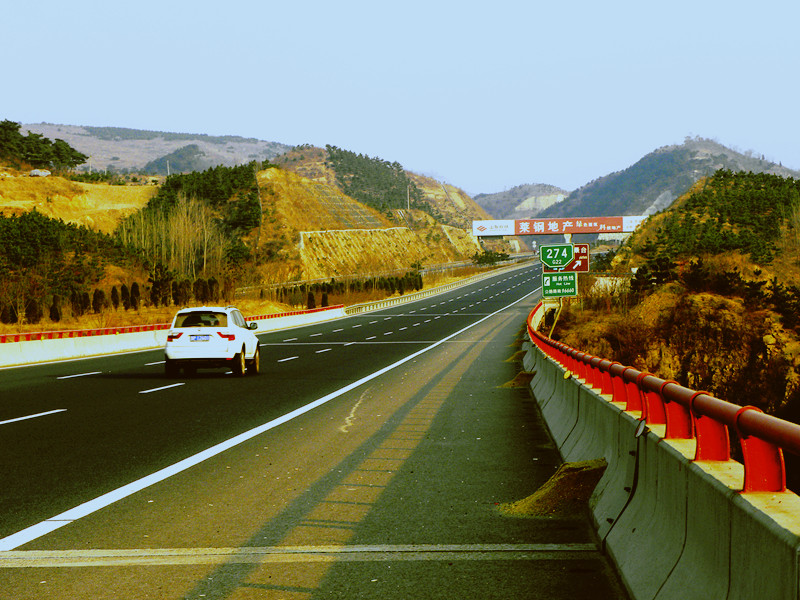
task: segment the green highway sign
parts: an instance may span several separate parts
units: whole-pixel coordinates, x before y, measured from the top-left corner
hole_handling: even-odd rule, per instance
[[[557,268],[552,268],[545,264],[543,264],[543,270],[545,273],[556,272],[567,272],[571,271],[578,272],[589,272],[589,260],[590,256],[589,249],[589,244],[573,244],[573,258],[571,262]]]
[[[549,245],[541,246],[539,251],[541,263],[550,268],[555,269],[565,267],[573,261],[574,255],[574,249],[572,244],[559,244],[555,245]]]
[[[571,297],[578,296],[578,274],[575,272],[561,272],[559,273],[543,273],[542,278],[542,298]]]

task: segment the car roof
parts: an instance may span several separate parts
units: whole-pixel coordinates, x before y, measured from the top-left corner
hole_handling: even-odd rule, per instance
[[[235,310],[239,310],[233,306],[221,307],[223,306],[203,306],[199,307],[190,307],[178,310],[179,313],[196,312],[207,312],[211,311],[216,312],[229,312]]]

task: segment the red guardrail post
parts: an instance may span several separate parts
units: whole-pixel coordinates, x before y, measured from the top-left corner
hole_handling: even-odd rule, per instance
[[[664,405],[666,422],[666,428],[665,439],[690,439],[694,437],[694,433],[691,414],[688,407],[676,401],[671,400],[665,395],[664,390],[667,385],[673,385],[680,386],[676,381],[666,381],[661,386],[660,391],[660,395],[664,401]]]
[[[578,359],[579,351],[574,349],[570,349],[568,354],[569,360],[570,370],[574,377],[579,377],[580,363]]]
[[[626,410],[640,412],[644,417],[644,409],[641,389],[638,384],[637,379],[640,374],[632,369],[636,374],[634,379],[626,382],[626,397],[627,403]]]
[[[640,383],[643,393],[643,397],[644,415],[648,424],[653,424],[666,425],[666,412],[660,384],[661,380],[655,376],[649,373],[644,373],[640,378]],[[658,386],[655,390],[650,388],[647,384],[645,380],[653,380],[649,382]]]
[[[696,461],[730,461],[730,437],[728,428],[723,422],[701,412],[704,400],[712,398],[706,391],[693,392],[687,404],[694,419],[695,433],[697,442],[695,458]]]
[[[599,365],[601,377],[601,393],[613,396],[613,384],[610,371],[611,367],[615,364],[619,364],[606,359],[604,359]]]
[[[741,408],[736,414],[736,428],[739,435],[745,467],[744,492],[786,492],[785,462],[781,448],[760,438],[744,433],[739,426],[740,419],[749,411],[762,412],[758,407],[747,406]]]
[[[627,392],[624,377],[624,373],[628,369],[616,361],[609,369],[609,373],[611,377],[612,387],[612,400],[615,402],[623,403],[627,405]]]

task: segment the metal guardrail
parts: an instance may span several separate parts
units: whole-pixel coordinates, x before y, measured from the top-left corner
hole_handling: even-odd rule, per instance
[[[156,324],[76,330],[65,330],[38,332],[5,334],[0,334],[0,343],[7,343],[90,337],[104,335],[115,335],[129,333],[138,333],[150,331],[166,330],[170,328],[171,323]],[[245,321],[251,321],[269,319],[309,314],[330,310],[342,309],[344,305],[335,305],[327,307],[266,314],[246,317]]]
[[[341,304],[319,308],[315,308],[247,317],[245,320],[249,321],[287,317],[343,308],[346,315],[353,315],[398,305],[441,293],[479,280],[497,273],[497,268],[471,277],[411,294],[406,294],[372,302],[367,302],[346,307]],[[154,325],[131,325],[123,327],[104,327],[96,329],[74,329],[54,331],[41,331],[26,333],[6,333],[0,334],[0,344],[8,343],[88,337],[99,335],[117,335],[123,333],[140,333],[144,331],[156,331],[169,328],[171,323],[159,323]],[[504,268],[511,269],[520,266],[515,263]]]
[[[328,310],[343,309],[346,315],[358,314],[397,305],[438,294],[473,282],[497,273],[496,269],[458,281],[411,294],[387,298],[383,300],[354,305],[347,307],[340,305],[310,309],[260,315],[247,317],[247,321],[254,320],[269,319],[307,314]],[[103,335],[114,335],[126,333],[136,333],[169,329],[171,323],[154,324],[91,329],[50,331],[22,333],[0,334],[0,343],[9,343],[58,339],[89,337]],[[514,264],[505,268],[510,269],[520,265]]]
[[[530,314],[527,322],[529,337],[536,346],[565,370],[565,377],[574,376],[621,406],[627,411],[640,413],[644,424],[665,426],[665,439],[690,439],[696,441],[695,461],[731,461],[731,430],[737,434],[742,452],[745,473],[743,492],[786,492],[786,475],[783,450],[800,455],[800,425],[765,414],[758,407],[748,406],[742,407],[715,397],[703,391],[696,391],[618,363],[577,350],[547,337],[535,329],[531,322],[541,317],[544,306],[540,302]]]
[[[157,324],[102,328],[74,330],[66,330],[20,333],[4,334],[0,334],[0,343],[10,343],[32,341],[89,337],[105,335],[114,335],[128,333],[137,333],[149,331],[154,331],[166,329],[170,328],[170,323],[164,324]]]

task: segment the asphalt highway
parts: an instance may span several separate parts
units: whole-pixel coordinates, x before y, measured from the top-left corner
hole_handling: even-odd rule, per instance
[[[15,598],[360,598],[624,598],[582,514],[568,519],[513,519],[497,514],[498,505],[528,496],[551,476],[560,461],[531,399],[519,390],[502,386],[517,370],[509,361],[527,313],[540,296],[539,266],[527,266],[430,298],[375,312],[310,326],[260,335],[262,374],[238,379],[222,370],[201,371],[194,377],[165,378],[162,352],[155,351],[0,370],[0,588]]]
[[[529,267],[414,303],[322,324],[260,335],[262,355],[260,376],[237,379],[223,370],[203,370],[191,378],[165,379],[161,350],[3,370],[0,379],[0,481],[0,539],[140,479],[353,384],[431,345],[520,299],[539,285],[536,267]]]

